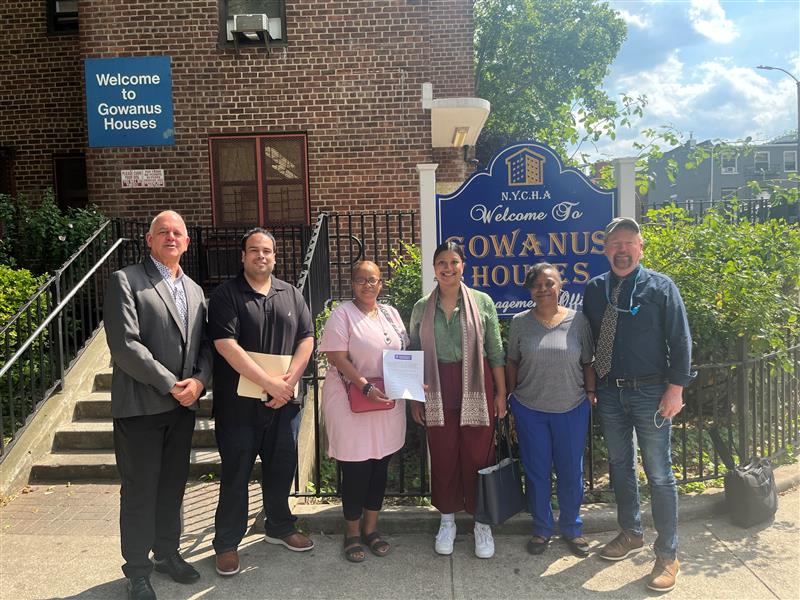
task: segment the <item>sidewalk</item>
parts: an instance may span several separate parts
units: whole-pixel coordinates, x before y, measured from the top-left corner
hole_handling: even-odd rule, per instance
[[[558,540],[543,556],[533,557],[525,553],[526,536],[501,532],[496,535],[497,556],[490,560],[478,560],[473,555],[471,527],[460,523],[454,555],[441,558],[433,552],[432,534],[420,532],[435,528],[435,515],[418,508],[387,512],[384,521],[395,550],[385,559],[369,556],[363,564],[348,564],[341,555],[341,535],[337,533],[340,509],[328,506],[306,507],[300,520],[315,533],[316,549],[303,555],[262,543],[263,535],[251,528],[240,548],[242,573],[226,580],[215,574],[211,544],[217,484],[201,483],[189,485],[184,506],[183,555],[198,568],[203,578],[195,585],[183,586],[156,572],[151,579],[161,600],[265,598],[359,598],[448,599],[545,597],[554,598],[606,597],[611,598],[655,598],[643,586],[653,562],[649,549],[621,563],[607,563],[594,556],[581,560],[572,556]],[[11,600],[37,598],[125,599],[118,535],[118,485],[52,486],[39,486],[0,509],[0,598]],[[715,502],[703,501],[707,512],[694,520],[682,509],[680,526],[682,571],[678,586],[668,598],[800,598],[800,488],[782,493],[775,523],[744,530],[730,525],[725,517],[708,512]],[[586,518],[587,531],[599,532],[610,509],[589,507]],[[259,487],[251,486],[251,525],[260,509]],[[800,464],[781,468],[783,483],[797,480]],[[587,534],[593,549],[614,536],[611,532]],[[523,530],[526,519],[521,517],[510,526],[511,531]],[[683,506],[694,504],[696,499],[680,498]],[[652,531],[646,532],[648,545],[653,541]]]

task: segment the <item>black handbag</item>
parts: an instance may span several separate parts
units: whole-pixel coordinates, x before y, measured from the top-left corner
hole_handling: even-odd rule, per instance
[[[747,465],[736,466],[732,456],[724,443],[716,426],[709,430],[717,452],[728,470],[724,477],[725,507],[733,524],[745,528],[770,520],[777,511],[778,497],[772,467],[767,459],[753,456]]]
[[[492,525],[498,525],[525,509],[526,501],[522,486],[520,463],[519,459],[513,457],[509,435],[508,416],[501,420],[496,420],[495,425],[497,437],[497,457],[504,448],[507,454],[505,458],[500,459],[497,464],[478,470],[475,517],[476,522]]]

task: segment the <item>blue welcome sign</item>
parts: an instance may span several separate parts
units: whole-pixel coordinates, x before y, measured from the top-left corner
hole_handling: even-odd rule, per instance
[[[171,69],[171,58],[167,56],[143,57],[98,59],[85,59],[85,78],[88,134],[90,147],[174,145]]]
[[[530,142],[513,144],[503,149],[492,159],[487,170],[474,173],[454,194],[436,195],[437,243],[452,240],[463,245],[466,253],[465,282],[471,287],[488,293],[494,300],[500,317],[510,317],[533,306],[529,292],[524,287],[525,274],[530,267],[539,262],[549,262],[558,267],[564,282],[560,304],[580,310],[585,286],[589,279],[608,270],[608,264],[604,254],[604,228],[613,215],[616,190],[604,190],[596,186],[577,169],[564,167],[559,156],[547,146]]]

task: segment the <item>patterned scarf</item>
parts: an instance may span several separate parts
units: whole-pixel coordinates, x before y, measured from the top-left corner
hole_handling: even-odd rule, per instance
[[[485,390],[483,356],[483,330],[482,321],[475,301],[467,286],[462,282],[460,286],[462,305],[460,320],[462,335],[462,399],[460,421],[460,426],[486,426],[490,424]],[[420,339],[424,357],[425,379],[429,387],[426,396],[425,416],[427,426],[444,426],[443,401],[439,377],[434,329],[434,319],[438,298],[438,285],[428,298],[420,327]]]

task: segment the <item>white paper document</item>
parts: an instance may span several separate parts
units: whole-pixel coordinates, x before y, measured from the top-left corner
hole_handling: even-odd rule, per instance
[[[387,350],[383,350],[383,370],[385,394],[389,399],[409,399],[424,402],[425,398],[423,385],[424,379],[424,351]]]

